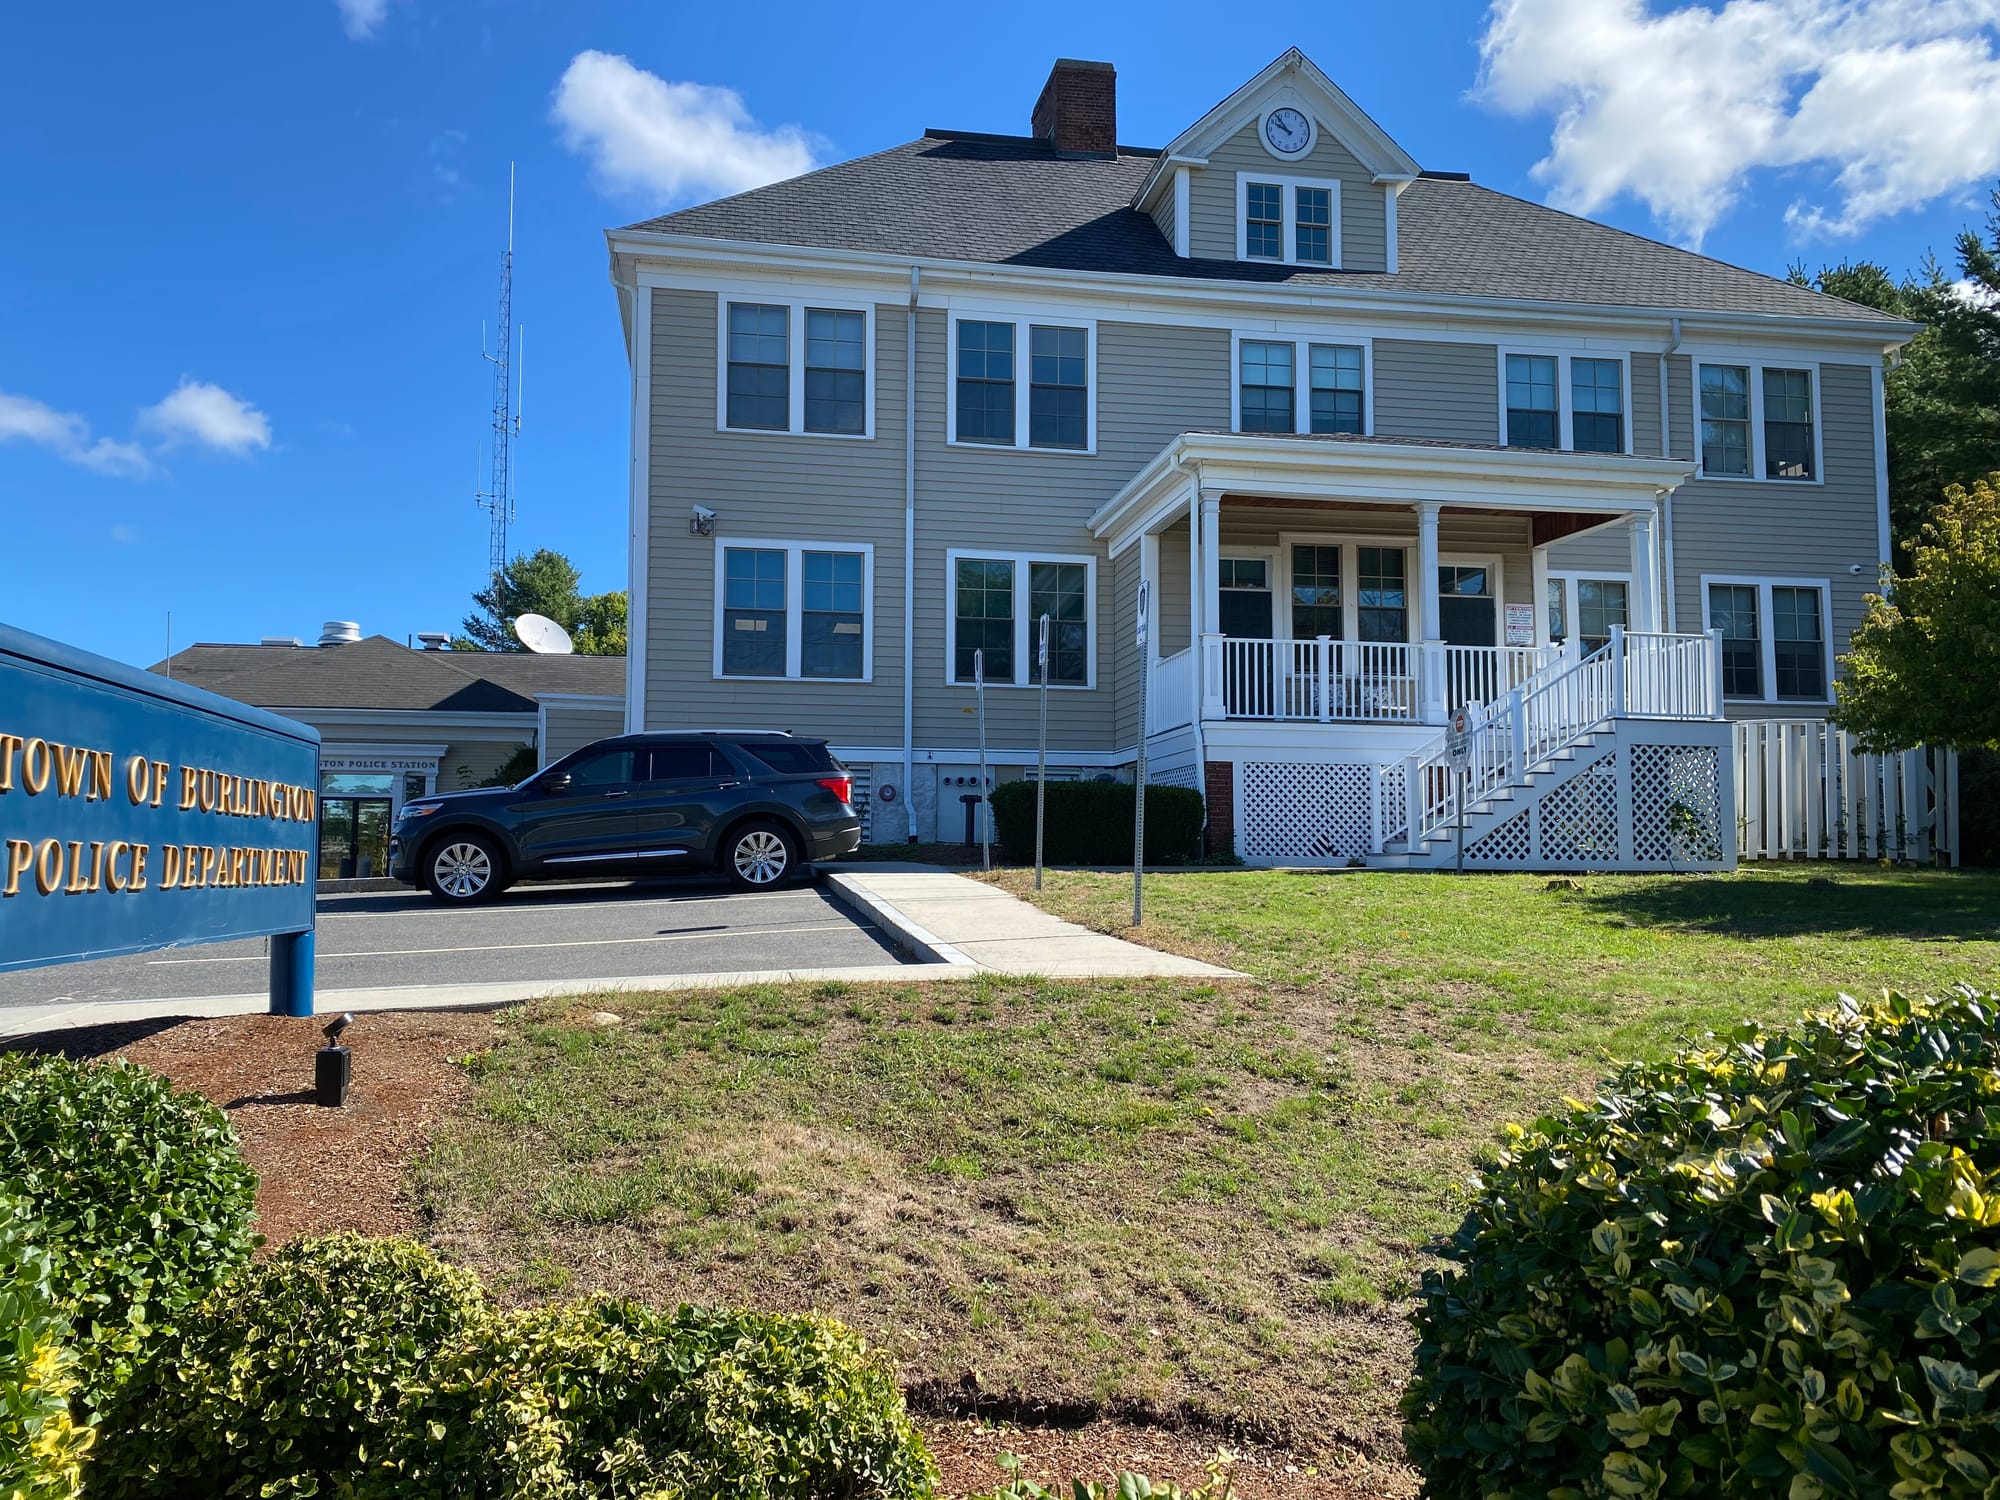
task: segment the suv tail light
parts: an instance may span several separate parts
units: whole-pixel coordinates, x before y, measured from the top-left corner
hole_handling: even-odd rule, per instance
[[[831,793],[842,803],[852,803],[852,777],[848,775],[819,778],[815,784]]]

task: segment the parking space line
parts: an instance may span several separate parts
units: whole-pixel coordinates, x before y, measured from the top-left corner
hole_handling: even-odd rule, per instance
[[[686,932],[639,937],[489,945],[477,945],[442,948],[340,952],[319,951],[317,958],[322,962],[343,958],[418,957],[500,951],[525,951],[587,947],[652,944],[732,937],[759,937],[836,930],[858,930],[845,920],[790,927],[729,928],[718,931]],[[268,962],[266,954],[234,956],[210,956],[147,961],[149,966],[164,966]]]

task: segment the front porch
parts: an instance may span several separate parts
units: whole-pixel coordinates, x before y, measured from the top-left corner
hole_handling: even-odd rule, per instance
[[[1352,438],[1184,434],[1092,521],[1116,558],[1134,551],[1150,614],[1141,658],[1150,759],[1229,803],[1225,822],[1240,856],[1260,863],[1437,862],[1443,832],[1481,838],[1513,823],[1480,851],[1513,867],[1681,867],[1725,843],[1719,642],[1660,631],[1655,522],[1659,499],[1686,477],[1687,465],[1656,459]],[[1620,535],[1629,570],[1589,592],[1590,609],[1552,608],[1549,547],[1589,531]],[[1574,838],[1554,825],[1578,796],[1608,830]],[[1642,802],[1675,825],[1673,838],[1633,823],[1631,808]],[[1694,800],[1651,787],[1662,776],[1698,787]],[[1580,768],[1596,779],[1557,794]]]

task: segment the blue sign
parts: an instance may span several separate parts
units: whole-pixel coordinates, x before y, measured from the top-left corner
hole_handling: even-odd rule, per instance
[[[273,1010],[310,1015],[319,735],[312,727],[0,624],[0,972],[180,945],[272,936]]]

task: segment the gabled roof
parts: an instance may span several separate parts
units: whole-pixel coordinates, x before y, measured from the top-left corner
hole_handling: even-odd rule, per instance
[[[1678,312],[1842,320],[1899,341],[1909,326],[1865,307],[1461,180],[1426,175],[1407,185],[1398,202],[1399,271],[1391,273],[1333,271],[1177,256],[1151,218],[1130,205],[1159,156],[1124,145],[1113,158],[1062,156],[1040,139],[932,130],[916,141],[775,184],[628,226],[632,232],[823,249],[930,262],[941,260],[1214,282],[1596,305]]]
[[[588,656],[539,656],[511,653],[417,651],[378,634],[343,645],[313,648],[284,645],[199,644],[183,650],[150,670],[239,701],[263,708],[373,710],[412,712],[536,714],[535,692],[623,694],[625,658]]]

